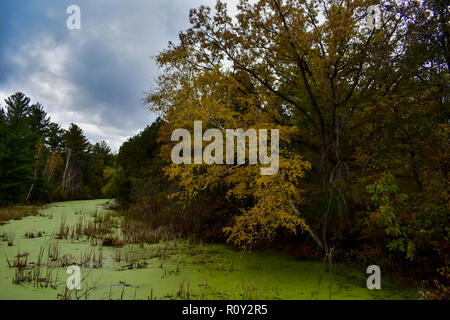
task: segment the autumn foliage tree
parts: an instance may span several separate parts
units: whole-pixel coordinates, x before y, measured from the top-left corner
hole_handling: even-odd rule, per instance
[[[242,209],[241,213],[236,217],[233,225],[225,229],[229,236],[229,240],[243,248],[250,248],[260,240],[271,239],[280,227],[296,232],[298,226],[308,227],[305,221],[292,209],[303,202],[301,180],[310,165],[299,156],[292,152],[291,138],[299,132],[293,123],[283,124],[275,109],[280,107],[276,100],[266,105],[261,105],[262,101],[260,96],[248,94],[245,87],[231,77],[209,70],[195,70],[190,76],[197,76],[191,82],[186,80],[182,74],[172,74],[166,83],[161,82],[161,90],[150,97],[155,107],[164,114],[165,126],[161,129],[165,132],[164,137],[170,138],[172,131],[178,128],[192,129],[195,120],[200,120],[209,128],[218,128],[225,136],[225,128],[245,129],[279,129],[281,138],[280,163],[279,174],[271,176],[263,176],[260,172],[260,165],[237,164],[229,165],[209,165],[205,164],[188,166],[170,165],[166,170],[167,175],[178,183],[181,190],[173,195],[186,203],[203,191],[227,186],[227,197],[246,201],[252,204]],[[170,160],[170,153],[173,144],[168,140],[162,151],[166,159]],[[167,86],[176,85],[180,90],[168,90]],[[264,99],[272,99],[262,92]],[[167,99],[171,99],[171,104],[166,104]],[[181,61],[176,58],[176,64]]]
[[[241,0],[236,18],[229,17],[225,3],[218,1],[214,13],[205,6],[190,11],[191,28],[179,34],[179,43],[171,43],[156,59],[163,72],[157,87],[147,98],[152,110],[159,112],[165,122],[160,134],[168,145],[161,152],[168,161],[173,144],[170,140],[171,132],[178,127],[192,130],[194,120],[203,121],[205,128],[280,129],[280,172],[274,176],[261,176],[257,165],[205,165],[169,166],[165,172],[182,188],[177,198],[188,201],[204,190],[226,185],[228,198],[245,200],[245,204],[225,231],[231,242],[244,248],[250,248],[262,239],[271,239],[280,229],[308,231],[318,247],[328,254],[338,242],[353,233],[361,233],[367,225],[356,222],[366,219],[370,225],[370,212],[374,212],[373,193],[383,177],[392,176],[395,181],[389,180],[415,200],[406,205],[417,216],[431,208],[438,210],[432,238],[448,234],[448,128],[448,9],[438,1],[406,1],[399,4],[393,1],[277,0],[252,2]],[[372,5],[379,5],[384,16],[377,28],[367,23]],[[391,245],[389,249],[403,251],[410,257],[414,240],[408,238],[402,245]],[[406,217],[398,218],[406,212],[398,209],[395,218],[408,225]],[[387,235],[394,242],[399,235],[394,232]],[[426,51],[420,39],[429,40]],[[428,204],[419,206],[420,199],[426,198]],[[431,197],[433,190],[438,190],[438,197]],[[404,198],[395,196],[391,200]]]

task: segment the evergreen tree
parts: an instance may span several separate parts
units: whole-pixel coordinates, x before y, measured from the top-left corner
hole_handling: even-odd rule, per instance
[[[2,107],[0,107],[0,168],[2,168],[2,162],[7,156],[7,152],[5,143],[6,143],[7,124],[6,119],[6,115]],[[1,176],[1,169],[0,171],[0,178]]]
[[[9,152],[6,144],[7,122],[6,115],[2,107],[0,107],[0,183],[1,181],[2,183],[5,170],[5,163],[8,157]],[[2,196],[0,193],[0,198],[1,200]],[[1,201],[0,204],[1,206]]]
[[[0,205],[29,201],[33,202],[40,201],[79,199],[93,198],[102,196],[101,191],[104,185],[103,180],[104,166],[113,166],[115,160],[110,148],[105,141],[93,145],[88,141],[80,127],[72,123],[68,131],[64,131],[58,124],[52,123],[41,103],[30,105],[30,98],[19,92],[6,99],[6,108],[0,108]]]
[[[118,157],[118,163],[125,171],[127,175],[137,177],[141,176],[151,167],[154,160],[159,153],[159,145],[157,140],[158,136],[158,132],[162,124],[162,121],[159,117],[154,123],[146,128],[137,135],[129,139],[121,146]]]
[[[48,117],[41,104],[37,103],[36,105],[32,105],[31,107],[30,118],[30,124],[31,130],[35,132],[35,134],[39,137],[45,138],[47,136],[49,128],[50,122],[50,118]]]
[[[79,160],[85,156],[89,152],[90,144],[88,140],[85,136],[82,129],[77,125],[72,123],[69,128],[65,133],[63,137],[64,144],[65,150],[72,150],[72,158]]]
[[[32,108],[30,105],[30,99],[22,93],[18,92],[5,100],[6,104],[6,127],[7,133],[5,141],[5,146],[8,151],[8,156],[2,163],[2,172],[0,184],[0,200],[17,202],[24,199],[27,194],[27,189],[31,186],[36,137],[30,129],[30,119],[32,112]]]
[[[43,178],[43,171],[45,171],[47,160],[49,157],[49,152],[45,145],[45,140],[49,129],[50,119],[41,104],[38,103],[31,106],[31,108],[29,119],[29,131],[33,134],[34,142],[34,165],[32,175],[32,181],[27,194],[26,200],[37,199],[45,199],[47,194],[48,194],[49,188],[48,182]]]
[[[54,123],[50,123],[48,127],[48,129],[46,137],[46,144],[52,152],[62,147],[63,140],[63,136],[65,132],[58,124]]]
[[[93,145],[92,152],[92,153],[95,157],[99,156],[100,157],[106,157],[111,154],[111,149],[105,140],[102,141]]]
[[[74,198],[86,193],[83,189],[83,183],[87,181],[87,174],[89,163],[89,152],[91,148],[91,145],[85,136],[81,128],[75,124],[72,123],[69,128],[65,133],[63,137],[63,145],[65,152],[65,167],[62,178],[62,190],[66,195],[69,194]]]
[[[168,185],[167,180],[162,173],[162,161],[159,155],[161,145],[158,140],[158,133],[163,121],[159,117],[152,125],[148,126],[142,131],[134,137],[128,139],[121,147],[117,159],[117,167],[108,164],[105,166],[104,175],[107,182],[103,189],[106,195],[115,198],[121,206],[125,207],[136,201],[144,194],[148,197],[159,197],[163,189]]]

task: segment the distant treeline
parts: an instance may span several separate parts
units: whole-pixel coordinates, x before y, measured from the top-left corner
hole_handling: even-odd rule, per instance
[[[176,182],[170,180],[166,174],[166,168],[170,163],[170,159],[162,159],[160,150],[168,144],[161,140],[162,129],[165,125],[164,121],[159,118],[135,136],[127,140],[121,147],[117,156],[116,167],[105,167],[104,176],[105,182],[104,193],[107,197],[115,198],[120,208],[125,213],[125,218],[138,221],[153,229],[161,228],[177,236],[201,239],[205,241],[226,241],[222,228],[231,224],[234,214],[249,203],[244,201],[236,201],[225,198],[226,188],[222,186],[214,190],[205,190],[194,199],[179,201],[173,197],[180,189]],[[189,166],[180,168],[188,170]]]
[[[58,124],[51,121],[41,104],[30,104],[30,98],[19,91],[5,100],[6,106],[0,106],[0,205],[5,205],[26,202],[43,202],[61,200],[86,199],[102,197],[103,173],[105,166],[113,166],[114,158],[109,147],[105,141],[94,144],[90,143],[79,126],[71,124],[68,130],[62,129]]]

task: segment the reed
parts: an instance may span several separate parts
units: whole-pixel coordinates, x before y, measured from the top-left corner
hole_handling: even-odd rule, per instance
[[[187,286],[186,299],[189,300],[190,298],[191,292],[190,281],[188,278]]]
[[[184,289],[185,281],[183,280],[181,280],[179,287],[179,291],[177,292],[177,296],[180,297],[184,296]]]
[[[66,287],[65,288],[63,294],[59,294],[57,295],[60,300],[72,300],[71,294],[72,296],[72,291],[70,290]]]
[[[8,246],[13,246],[14,244],[15,234],[13,233],[3,233],[1,234],[0,235],[0,240],[7,243]]]
[[[9,206],[11,207],[0,208],[0,222],[6,222],[10,220],[20,220],[27,216],[39,215],[38,209],[37,207],[31,206]]]
[[[68,225],[66,225],[66,218],[62,216],[59,228],[57,234],[55,235],[56,239],[68,239],[69,233],[70,235],[70,230]]]
[[[7,240],[7,245],[11,247],[12,246],[14,245],[15,235],[14,233],[10,233],[9,235],[8,233]]]
[[[117,262],[121,262],[121,256],[122,258],[121,254],[121,250],[120,249],[116,249],[115,254],[115,261]]]
[[[60,246],[58,242],[56,241],[52,242],[50,242],[48,247],[47,254],[47,261],[50,262],[50,261],[54,262],[58,261],[60,253]]]
[[[25,238],[31,239],[38,238],[43,236],[43,232],[39,232],[35,233],[33,232],[26,232],[25,234]]]

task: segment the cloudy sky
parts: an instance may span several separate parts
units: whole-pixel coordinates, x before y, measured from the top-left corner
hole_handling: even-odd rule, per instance
[[[156,118],[143,104],[144,95],[153,87],[158,71],[152,57],[167,46],[168,40],[176,41],[178,32],[187,28],[189,9],[203,4],[214,6],[215,0],[16,0],[0,2],[0,106],[4,106],[4,98],[20,90],[31,98],[33,103],[40,102],[53,120],[67,129],[71,122],[80,125],[91,142],[106,140],[116,152],[123,141],[139,132]],[[69,30],[66,26],[66,21],[69,16],[66,11],[71,4],[81,7],[81,30]],[[228,0],[228,7],[234,11],[237,0]]]

